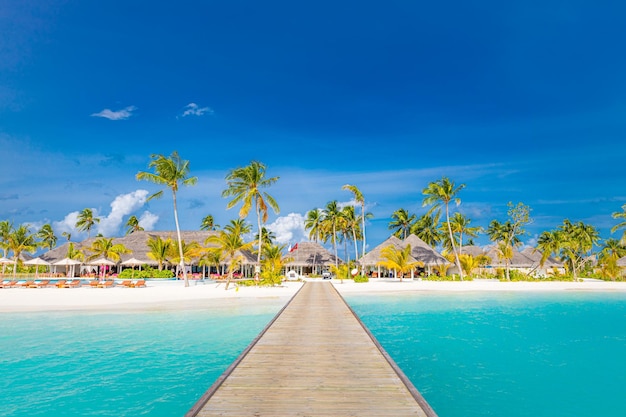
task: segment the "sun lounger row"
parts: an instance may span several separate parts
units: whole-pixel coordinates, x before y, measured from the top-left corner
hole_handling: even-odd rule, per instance
[[[0,284],[0,288],[43,288],[47,287],[68,288],[74,288],[81,287],[82,283],[80,279],[66,280],[63,279],[53,282],[49,280],[3,280]],[[94,288],[111,288],[115,286],[119,286],[129,288],[146,287],[145,280],[123,280],[120,284],[116,284],[114,280],[108,280],[102,281],[94,280],[89,282],[88,286]]]

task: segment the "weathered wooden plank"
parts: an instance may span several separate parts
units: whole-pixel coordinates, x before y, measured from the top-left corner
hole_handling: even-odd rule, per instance
[[[352,311],[329,282],[306,283],[306,284],[187,414],[187,416],[334,416],[416,416],[437,417],[434,412]]]

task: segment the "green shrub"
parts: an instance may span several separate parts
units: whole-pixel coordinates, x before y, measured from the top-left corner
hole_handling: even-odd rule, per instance
[[[360,283],[369,282],[369,278],[367,276],[363,275],[358,275],[354,277],[354,282],[356,283]]]
[[[170,270],[164,270],[160,271],[156,269],[150,267],[146,267],[139,270],[125,269],[118,274],[118,278],[127,279],[138,279],[157,278],[166,279],[174,277],[174,272]]]

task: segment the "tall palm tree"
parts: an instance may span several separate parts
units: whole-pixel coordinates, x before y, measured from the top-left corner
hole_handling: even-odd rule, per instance
[[[13,227],[12,223],[7,220],[2,220],[4,221],[0,221],[0,247],[3,251],[3,257],[7,257],[9,237],[12,231],[13,231]],[[4,264],[3,267],[4,270]]]
[[[361,219],[356,216],[354,206],[349,205],[344,207],[341,212],[342,216],[342,224],[346,242],[348,237],[352,239],[354,244],[355,255],[355,259],[359,259],[359,254],[357,242],[362,235],[361,224]]]
[[[472,237],[477,237],[481,229],[480,227],[470,227],[471,220],[459,212],[455,212],[451,220],[451,226],[452,230],[456,237],[458,234],[459,250],[459,254],[463,253],[462,252],[463,244],[463,236]]]
[[[411,253],[411,245],[408,245],[401,249],[399,249],[392,245],[390,245],[381,249],[381,260],[376,264],[400,274],[400,280],[401,282],[404,275],[409,273],[418,266],[423,267],[424,262],[412,260],[410,253]]]
[[[220,227],[218,226],[220,225],[215,224],[214,219],[214,217],[210,214],[203,218],[201,223],[200,230],[211,231],[213,231]]]
[[[322,214],[323,218],[322,223],[322,238],[325,243],[329,238],[332,242],[335,259],[335,268],[338,269],[338,254],[337,249],[338,227],[341,215],[337,200],[328,202]]]
[[[361,256],[365,256],[366,246],[366,237],[365,220],[366,216],[365,209],[365,201],[364,197],[362,193],[357,186],[349,184],[345,184],[342,189],[352,192],[355,201],[360,205],[361,209],[361,225],[362,245],[362,249]],[[356,254],[356,259],[360,259],[359,258],[358,250]]]
[[[90,232],[92,228],[95,224],[100,222],[100,218],[94,217],[93,210],[89,208],[85,208],[79,213],[75,227],[80,231],[87,231],[88,235],[88,239],[90,236]]]
[[[259,234],[258,247],[258,255],[257,262],[258,268],[256,278],[260,272],[262,240],[262,225],[268,220],[268,209],[272,208],[277,215],[280,211],[277,203],[269,193],[262,191],[263,188],[266,188],[278,181],[279,177],[266,178],[266,166],[260,162],[256,161],[252,161],[248,166],[237,168],[230,171],[226,177],[227,187],[222,193],[222,197],[233,197],[231,201],[227,204],[227,209],[232,208],[239,203],[242,203],[239,213],[239,217],[245,219],[254,204],[257,217]]]
[[[126,223],[127,230],[126,231],[126,235],[128,235],[135,232],[142,231],[145,229],[141,226],[140,226],[138,218],[134,215],[130,216]]]
[[[444,238],[445,234],[439,226],[440,212],[430,214],[428,213],[423,215],[413,223],[410,229],[410,233],[415,235],[429,245],[433,247],[437,246]]]
[[[236,233],[230,232],[226,230],[222,230],[216,235],[211,235],[206,239],[205,244],[209,244],[212,243],[217,245],[217,249],[221,254],[223,259],[228,260],[228,270],[227,281],[224,289],[227,290],[234,272],[243,260],[243,256],[237,253],[246,250],[251,250],[255,242],[244,242],[242,236]]]
[[[457,267],[459,271],[460,279],[463,280],[463,273],[454,241],[450,220],[449,206],[451,202],[455,202],[457,206],[460,204],[460,200],[457,196],[460,191],[465,187],[465,184],[461,184],[457,187],[454,182],[450,181],[447,177],[444,177],[440,180],[430,183],[422,192],[425,197],[423,201],[423,206],[432,205],[432,210],[439,209],[443,204],[445,208],[446,223]]]
[[[416,219],[416,214],[410,214],[406,209],[400,208],[393,212],[391,216],[392,222],[391,220],[388,226],[388,229],[393,230],[393,235],[399,238],[404,239],[410,234],[411,226],[415,223]]]
[[[37,233],[37,237],[41,240],[41,246],[51,249],[55,247],[58,239],[54,232],[51,225],[49,223],[42,226]]]
[[[305,222],[305,230],[309,230],[309,239],[314,242],[318,242],[321,238],[322,230],[323,212],[319,209],[316,208],[307,212]]]
[[[172,191],[175,224],[177,233],[180,262],[180,268],[183,273],[185,283],[185,287],[189,287],[189,283],[184,261],[182,242],[178,217],[176,194],[181,184],[185,186],[195,185],[197,182],[197,177],[189,177],[189,161],[181,159],[177,151],[174,151],[170,157],[158,154],[151,155],[151,161],[147,167],[154,169],[154,173],[142,171],[136,174],[136,180],[144,180],[168,187]],[[148,197],[148,201],[154,198],[160,198],[163,194],[162,190]]]
[[[500,259],[505,262],[505,276],[507,280],[510,280],[510,263],[514,254],[514,247],[520,245],[521,241],[516,233],[516,229],[511,221],[501,223],[494,219],[490,224],[487,230],[487,235],[489,236],[490,240],[496,243],[496,250]]]
[[[620,243],[625,246],[626,246],[626,204],[621,207],[622,208],[622,212],[616,212],[612,213],[612,217],[615,219],[620,219],[624,221],[622,221],[613,227],[612,226],[611,233],[613,233],[620,229],[624,229],[624,230],[623,234],[620,240]]]
[[[38,249],[38,244],[35,239],[35,235],[33,235],[25,225],[20,225],[19,227],[11,231],[8,238],[8,249],[13,252],[14,260],[13,273],[15,277],[17,270],[18,260],[21,253],[24,252],[34,253]]]
[[[238,235],[242,237],[250,233],[252,229],[252,225],[244,219],[239,218],[230,220],[228,224],[224,228],[225,231]]]
[[[164,240],[159,236],[148,238],[146,244],[150,250],[147,252],[147,256],[158,263],[158,270],[162,271],[164,263],[170,263],[169,258],[171,253],[174,246],[173,240],[169,238]]]

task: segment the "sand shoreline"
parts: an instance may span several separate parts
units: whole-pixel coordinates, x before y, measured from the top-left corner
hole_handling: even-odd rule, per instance
[[[211,300],[222,299],[240,299],[252,302],[271,299],[289,300],[301,286],[301,282],[286,282],[278,287],[230,287],[226,292],[224,283],[218,284],[213,282],[201,283],[191,282],[190,287],[184,287],[183,281],[168,281],[166,282],[148,282],[147,288],[70,288],[66,289],[52,288],[20,288],[0,289],[0,313],[50,311],[82,311],[171,310],[211,307]],[[333,280],[335,286],[342,295],[361,295],[383,293],[401,293],[493,291],[575,291],[626,292],[626,282],[608,282],[596,281],[574,282],[502,282],[490,280],[480,280],[460,282],[373,280],[367,283]]]

